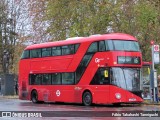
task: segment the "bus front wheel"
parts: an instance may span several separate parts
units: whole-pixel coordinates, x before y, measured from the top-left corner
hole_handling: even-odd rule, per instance
[[[36,90],[33,90],[31,93],[31,99],[33,103],[38,103],[38,94]]]
[[[87,92],[84,92],[82,99],[84,105],[86,106],[90,106],[92,103],[92,96],[90,92],[86,91]]]

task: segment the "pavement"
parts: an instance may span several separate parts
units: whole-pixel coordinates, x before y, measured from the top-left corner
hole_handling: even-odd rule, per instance
[[[143,100],[145,101],[141,104],[150,105],[160,105],[160,100],[159,102],[155,102],[150,100]]]
[[[17,95],[10,95],[6,96],[0,95],[0,99],[19,99],[19,96]],[[141,104],[144,105],[160,105],[160,100],[157,104],[157,102],[152,102],[149,100],[143,100],[145,101]]]
[[[19,98],[18,95],[10,95],[6,96],[0,95],[0,99],[18,99]]]

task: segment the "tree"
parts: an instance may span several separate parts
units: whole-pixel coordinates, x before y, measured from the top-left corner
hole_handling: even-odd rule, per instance
[[[44,20],[45,16],[45,13],[47,0],[28,0],[29,6],[28,10],[30,18],[31,18],[31,28],[30,39],[35,45],[35,43],[39,43],[46,42],[50,40],[50,36],[49,33],[46,32],[47,26],[48,26],[48,22]]]
[[[1,26],[0,25],[1,29],[1,37],[0,42],[1,42],[0,46],[1,52],[0,57],[2,62],[1,65],[2,73],[9,73],[9,69],[12,68],[14,56],[14,47],[16,42],[15,41],[16,34],[15,31],[15,24],[14,17],[13,17],[11,12],[11,15],[9,9],[8,11],[9,6],[8,1],[3,0],[1,2],[0,0],[1,9],[0,11],[1,15],[1,19],[0,17],[1,24],[0,22]]]
[[[0,33],[1,38],[0,39],[0,51],[1,49],[0,57],[2,62],[0,67],[1,69],[0,73],[17,73],[18,69],[17,65],[23,48],[22,47],[24,43],[27,39],[22,39],[22,36],[27,36],[28,31],[29,30],[25,28],[29,28],[28,26],[28,22],[26,22],[28,17],[28,15],[26,11],[27,7],[24,6],[27,6],[26,0],[20,0],[22,1],[16,0],[1,0],[0,3],[1,7],[0,12],[1,13],[0,20],[1,21],[0,24],[1,26]],[[24,37],[27,38],[29,37]]]
[[[108,5],[110,4],[104,0],[99,1],[95,0],[64,0],[49,0],[48,4],[47,5],[47,18],[46,18],[49,22],[48,32],[53,36],[53,40],[57,40],[66,39],[66,37],[81,36],[87,36],[92,34],[103,33],[107,32],[107,29],[110,21],[109,10]]]

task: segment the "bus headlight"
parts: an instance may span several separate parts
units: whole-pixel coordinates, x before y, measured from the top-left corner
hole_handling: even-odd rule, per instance
[[[121,94],[120,93],[116,93],[115,96],[117,99],[121,99]]]

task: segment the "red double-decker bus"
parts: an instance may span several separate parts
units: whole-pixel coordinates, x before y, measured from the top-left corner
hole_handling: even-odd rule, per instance
[[[142,57],[138,42],[136,38],[130,35],[121,33],[114,33],[110,34],[98,35],[93,35],[88,37],[84,37],[72,38],[66,40],[39,44],[36,44],[26,47],[22,55],[19,66],[19,98],[25,100],[31,100],[34,104],[41,101],[48,102],[59,102],[78,103],[82,103],[87,106],[91,105],[92,103],[101,104],[110,104],[133,103],[141,103],[143,100],[141,96],[142,91],[141,82],[141,77]]]

